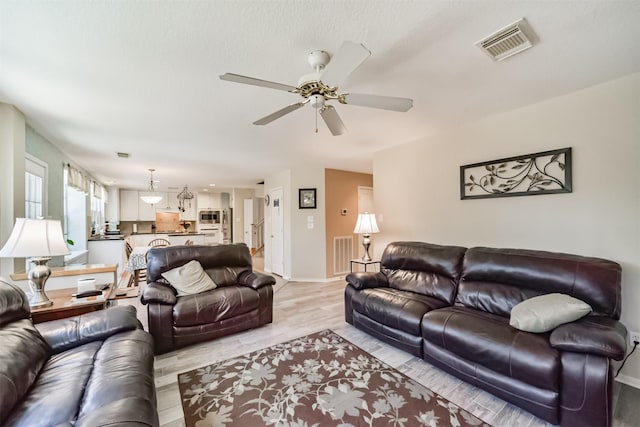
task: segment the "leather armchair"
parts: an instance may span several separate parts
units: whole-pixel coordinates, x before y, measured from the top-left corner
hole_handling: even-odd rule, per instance
[[[260,326],[272,322],[273,293],[274,277],[252,271],[252,260],[248,247],[244,244],[231,244],[214,246],[174,246],[152,249],[148,252],[147,273],[147,285],[142,294],[141,301],[147,305],[149,330],[154,338],[156,354],[160,354],[189,345],[213,339]],[[162,273],[185,264],[192,260],[198,260],[205,271],[217,285],[215,289],[194,295],[177,296],[176,290],[162,277]]]
[[[0,420],[3,426],[57,426],[64,425],[87,426],[158,426],[158,420],[153,373],[153,346],[151,336],[142,330],[133,306],[114,307],[80,316],[33,325],[30,319],[30,310],[26,296],[18,287],[0,279],[0,392]]]

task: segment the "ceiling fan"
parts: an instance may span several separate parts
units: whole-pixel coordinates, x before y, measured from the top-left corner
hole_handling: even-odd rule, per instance
[[[221,74],[220,79],[233,82],[259,86],[299,94],[304,100],[287,106],[254,122],[255,125],[265,125],[308,104],[312,106],[321,116],[329,129],[334,136],[343,134],[346,130],[345,126],[334,107],[326,102],[337,100],[340,104],[354,105],[403,112],[408,111],[413,105],[413,99],[364,94],[338,93],[338,88],[354,70],[372,54],[363,44],[345,41],[336,53],[332,59],[326,51],[318,50],[309,53],[307,60],[315,72],[300,77],[297,87],[231,73]]]

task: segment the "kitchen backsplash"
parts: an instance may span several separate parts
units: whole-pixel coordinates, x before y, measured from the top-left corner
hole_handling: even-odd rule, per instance
[[[138,228],[137,233],[139,234],[148,233],[152,233],[152,226],[156,223],[153,221],[120,221],[119,225],[119,229],[122,234],[126,236],[133,233],[133,224],[138,224]]]

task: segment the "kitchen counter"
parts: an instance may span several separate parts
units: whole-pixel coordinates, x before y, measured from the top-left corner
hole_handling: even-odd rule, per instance
[[[205,243],[205,234],[198,232],[190,232],[186,233],[182,232],[158,232],[154,233],[142,233],[130,234],[127,239],[133,247],[140,246],[147,246],[151,240],[158,238],[168,239],[171,245],[185,245],[189,240],[196,245],[201,245]]]
[[[123,240],[124,236],[121,234],[119,235],[110,235],[98,236],[91,237],[87,240],[89,241],[104,241],[119,240]]]

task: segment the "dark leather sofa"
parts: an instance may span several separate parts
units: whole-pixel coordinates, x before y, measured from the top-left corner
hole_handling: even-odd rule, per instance
[[[566,426],[610,426],[612,421],[613,360],[622,360],[626,351],[626,329],[619,321],[621,306],[621,270],[619,264],[607,260],[566,254],[527,250],[441,246],[418,242],[393,242],[386,247],[381,260],[381,272],[351,273],[346,277],[345,304],[346,321],[360,329],[520,407],[549,422]],[[525,332],[509,326],[511,308],[526,299],[549,293],[564,293],[588,303],[593,311],[587,316],[544,333]]]
[[[158,420],[153,373],[154,354],[151,335],[143,331],[132,306],[115,307],[81,316],[32,325],[28,300],[20,288],[0,279],[0,426],[158,426]]]
[[[189,345],[228,335],[260,326],[272,322],[273,293],[274,277],[252,271],[252,257],[246,244],[229,244],[214,246],[195,245],[191,246],[172,246],[152,249],[148,251],[147,272],[147,285],[142,294],[141,301],[148,306],[148,319],[149,331],[154,336],[156,354],[163,353]],[[198,260],[205,271],[217,285],[215,289],[194,295],[177,296],[177,291],[160,275],[164,272],[183,265],[192,260]]]

